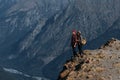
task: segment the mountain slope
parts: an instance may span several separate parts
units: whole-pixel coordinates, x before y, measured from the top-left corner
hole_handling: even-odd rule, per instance
[[[118,19],[114,21],[114,22],[111,27],[107,30],[106,31],[106,32],[102,34],[95,39],[89,42],[88,42],[87,46],[89,46],[89,48],[93,49],[98,48],[104,43],[108,40],[112,38],[113,37],[119,39],[120,39],[120,35],[119,37],[120,33],[120,26],[119,28],[120,24],[120,17],[118,17]],[[98,44],[93,44],[96,43]]]
[[[17,69],[22,70],[31,74],[37,75],[41,75],[41,67],[43,67],[42,64],[47,64],[49,62],[47,61],[43,62],[45,61],[39,57],[43,54],[41,53],[40,52],[40,48],[41,44],[40,44],[35,47],[31,49],[31,46],[35,44],[32,44],[37,41],[39,44],[39,40],[36,39],[37,35],[40,34],[41,34],[41,28],[47,25],[46,21],[47,22],[49,18],[59,11],[64,9],[67,6],[68,2],[67,0],[45,0],[23,0],[18,1],[20,2],[5,0],[1,0],[1,4],[4,6],[1,5],[0,7],[1,7],[0,11],[4,13],[2,14],[1,12],[0,17],[0,45],[3,45],[1,46],[0,47],[0,57],[1,61],[0,62],[2,66],[13,68]],[[38,58],[36,57],[38,54],[42,54],[38,56]],[[6,5],[8,5],[8,6],[5,10]],[[7,4],[11,3],[10,4],[10,5]],[[23,62],[24,60],[24,64]],[[31,70],[32,69],[34,70]],[[35,74],[34,73],[35,71]]]
[[[120,78],[120,41],[115,39],[111,39],[113,40],[110,40],[99,49],[93,50],[85,50],[84,53],[85,55],[82,57],[76,57],[73,59],[68,61],[64,66],[63,70],[60,74],[60,76],[58,80],[95,80],[93,79],[98,80],[119,80]]]

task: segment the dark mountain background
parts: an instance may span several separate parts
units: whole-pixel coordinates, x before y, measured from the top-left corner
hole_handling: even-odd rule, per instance
[[[27,77],[23,75],[17,74],[13,73],[15,74],[5,71],[1,66],[0,68],[0,79],[3,80],[35,80],[37,79],[27,76],[29,77]]]
[[[0,66],[15,69],[32,76],[37,76],[49,78],[53,80],[54,78],[55,80],[58,75],[59,71],[62,69],[62,65],[72,54],[70,46],[71,31],[74,29],[79,30],[82,32],[83,37],[87,39],[88,42],[87,45],[83,48],[88,49],[93,49],[98,48],[110,38],[114,37],[120,39],[119,35],[120,33],[120,1],[118,0],[0,0],[0,54]]]

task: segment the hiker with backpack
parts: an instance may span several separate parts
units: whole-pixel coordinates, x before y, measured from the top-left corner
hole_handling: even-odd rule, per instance
[[[71,43],[73,54],[74,58],[76,56],[83,56],[83,53],[82,46],[86,44],[86,40],[82,38],[81,32],[80,31],[76,32],[76,30],[73,30],[72,33]],[[78,47],[79,53],[80,54],[77,54],[76,47]]]
[[[78,31],[76,35],[77,35],[77,44],[79,52],[79,53],[82,57],[83,54],[82,47],[82,36],[80,31]]]
[[[71,45],[73,53],[74,58],[77,54],[76,49],[77,43],[77,39],[76,30],[73,30],[72,33],[71,41]]]

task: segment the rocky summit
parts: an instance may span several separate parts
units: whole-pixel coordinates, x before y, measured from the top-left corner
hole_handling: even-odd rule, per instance
[[[59,76],[58,80],[120,80],[120,41],[116,39],[112,39],[108,41],[98,49],[94,50],[84,50],[84,54],[81,58],[81,56],[79,56],[67,61],[64,65],[64,67]]]

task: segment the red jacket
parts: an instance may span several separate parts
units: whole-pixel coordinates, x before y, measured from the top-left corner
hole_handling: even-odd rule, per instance
[[[71,40],[71,46],[74,46],[77,42],[77,35],[72,35]]]

